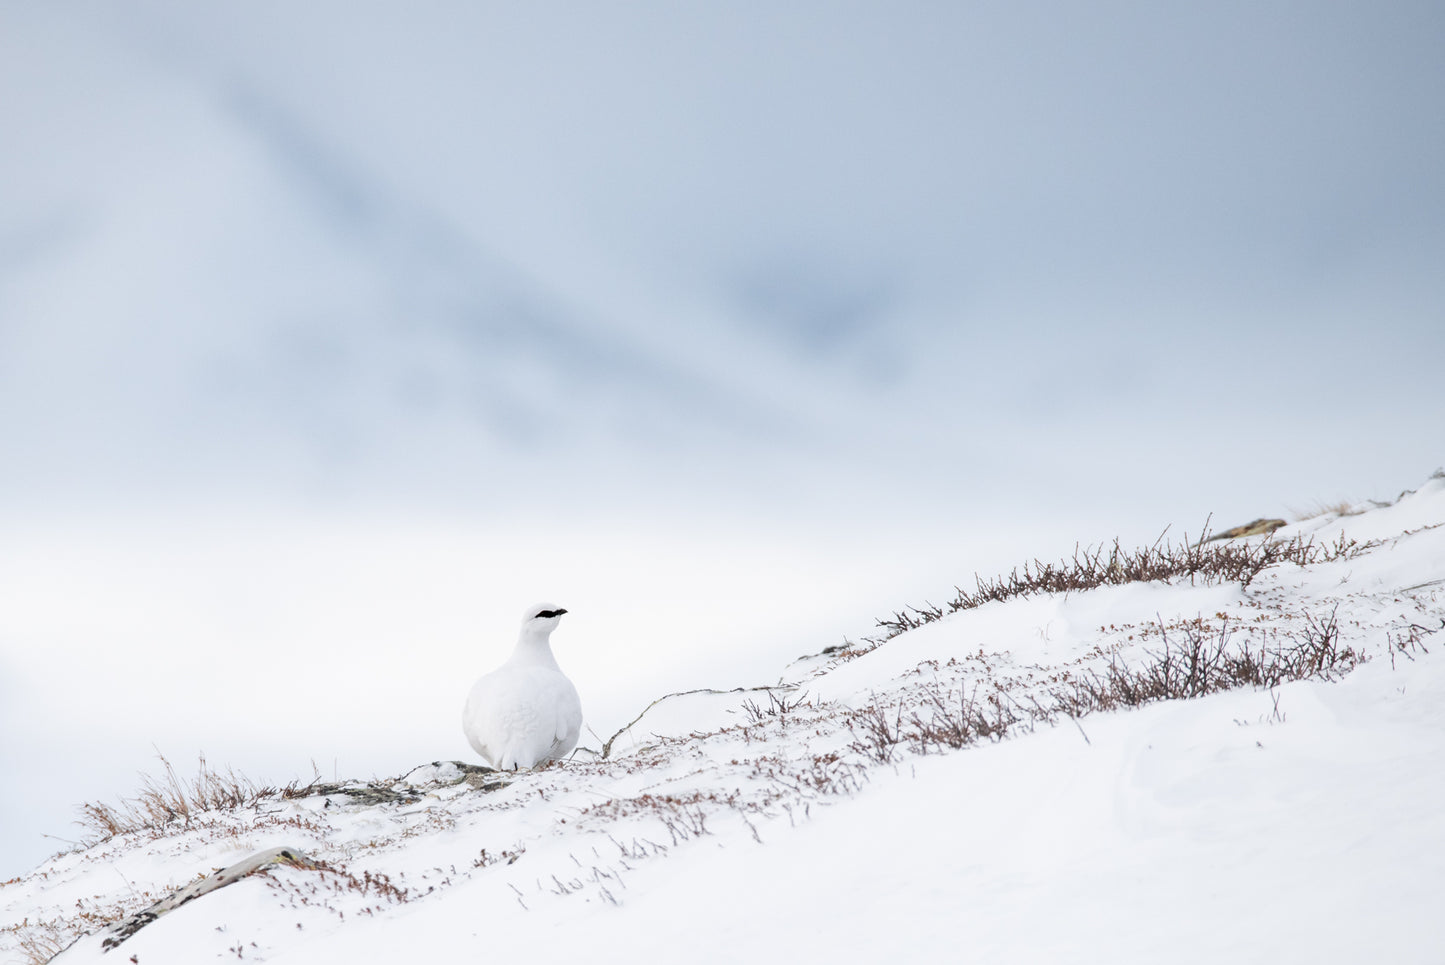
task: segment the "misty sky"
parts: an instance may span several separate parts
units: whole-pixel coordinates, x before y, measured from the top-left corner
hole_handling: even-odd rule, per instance
[[[1445,8],[1438,3],[784,3],[0,2],[0,734],[0,770],[27,793],[0,796],[0,880],[55,850],[76,802],[123,794],[160,749],[183,766],[197,750],[273,784],[312,773],[385,774],[467,753],[456,719],[469,680],[506,654],[522,607],[545,597],[570,610],[556,643],[598,733],[608,733],[665,689],[763,681],[787,660],[871,630],[873,618],[1032,557],[1067,554],[1077,541],[1144,540],[1342,499],[1392,498],[1445,462],[1445,56]]]
[[[702,491],[760,510],[812,504],[819,478],[856,500],[1039,498],[1060,476],[1131,505],[1158,466],[1229,507],[1246,492],[1256,500],[1381,493],[1441,460],[1436,361],[1445,354],[1445,13],[1436,4],[5,4],[0,38],[0,418],[10,499],[535,496],[533,479],[586,476],[597,489],[687,502]],[[545,483],[546,499],[591,498],[565,480]]]

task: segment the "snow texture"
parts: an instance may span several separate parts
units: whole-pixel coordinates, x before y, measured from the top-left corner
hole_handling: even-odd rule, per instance
[[[1160,962],[1270,961],[1436,963],[1445,944],[1445,918],[1439,914],[1445,832],[1445,568],[1445,479],[1436,478],[1389,506],[1292,525],[1273,538],[1355,539],[1357,550],[1326,563],[1273,565],[1247,585],[1136,584],[997,602],[952,614],[880,644],[798,659],[772,689],[666,699],[611,742],[539,771],[493,772],[436,761],[395,780],[390,799],[354,797],[332,788],[119,835],[58,856],[0,888],[0,940],[17,961],[22,942],[63,944],[88,931],[55,960],[187,963],[234,957],[267,962],[517,960],[857,961]],[[1138,666],[1177,628],[1197,627],[1240,644],[1297,640],[1324,615],[1332,615],[1341,643],[1364,658],[1344,673],[1048,722],[1026,722],[960,750],[871,745],[863,723],[872,708],[906,716],[927,708],[930,694],[1008,693],[1021,702],[1108,666]],[[179,908],[103,958],[101,928],[217,868],[281,844],[302,849],[326,867],[270,869]]]

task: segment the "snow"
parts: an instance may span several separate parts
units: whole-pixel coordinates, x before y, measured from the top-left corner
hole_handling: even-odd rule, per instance
[[[478,958],[731,961],[755,959],[854,961],[959,959],[1020,962],[1438,961],[1445,925],[1438,912],[1445,828],[1445,634],[1445,480],[1434,479],[1390,506],[1297,524],[1276,535],[1359,540],[1359,551],[1329,563],[1272,566],[1247,586],[1155,582],[1009,600],[948,615],[863,652],[801,659],[783,671],[788,690],[688,694],[662,701],[615,741],[607,761],[584,754],[540,771],[486,776],[480,788],[452,762],[420,763],[393,784],[402,800],[364,805],[338,791],[196,816],[189,824],[120,836],[53,859],[0,888],[0,921],[76,925],[77,916],[135,910],[210,871],[268,847],[294,845],[336,870],[273,869],[206,896],[145,927],[120,948],[146,965],[237,957],[270,962]],[[1198,625],[1286,639],[1323,612],[1334,613],[1342,640],[1369,658],[1347,674],[1014,728],[1009,738],[921,756],[900,744],[886,763],[863,751],[848,715],[875,704],[913,706],[929,685],[953,692],[989,680],[1009,680],[1019,694],[1044,693],[1048,675],[1140,659],[1160,645],[1159,627]],[[105,960],[93,934],[58,956],[60,964]],[[18,932],[0,931],[13,957]]]
[[[648,947],[685,947],[701,961],[724,961],[770,954],[789,960],[924,960],[958,953],[979,961],[1430,961],[1445,932],[1431,906],[1440,895],[1428,872],[1445,839],[1445,823],[1430,808],[1428,791],[1438,789],[1443,742],[1408,739],[1389,726],[1352,729],[1376,751],[1364,759],[1331,746],[1335,727],[1260,723],[1272,708],[1265,694],[1234,694],[1088,722],[1089,746],[1069,727],[1012,743],[911,763],[908,770],[760,849],[706,851],[686,878],[600,924],[599,946],[646,934]],[[1336,712],[1312,686],[1286,688],[1281,705]],[[723,927],[689,945],[702,907]],[[1337,702],[1349,709],[1361,698],[1348,691]],[[1438,665],[1415,676],[1440,682]]]

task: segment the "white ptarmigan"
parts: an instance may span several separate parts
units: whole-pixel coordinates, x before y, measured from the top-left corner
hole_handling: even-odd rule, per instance
[[[552,653],[549,637],[566,610],[543,602],[525,611],[518,642],[510,658],[498,669],[481,677],[472,687],[463,712],[463,729],[472,748],[494,767],[505,771],[531,767],[566,755],[577,745],[582,721],[581,701],[573,683],[563,674]]]

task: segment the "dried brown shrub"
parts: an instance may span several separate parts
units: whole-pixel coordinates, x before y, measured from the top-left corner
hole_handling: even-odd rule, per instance
[[[957,595],[944,608],[931,604],[896,611],[891,617],[877,620],[884,640],[941,618],[947,614],[981,606],[986,603],[1043,594],[1079,592],[1104,586],[1143,582],[1167,582],[1186,579],[1192,584],[1238,583],[1246,588],[1266,568],[1286,563],[1302,567],[1357,556],[1372,546],[1341,537],[1334,543],[1318,544],[1311,538],[1220,543],[1210,543],[1206,537],[1176,545],[1163,542],[1163,536],[1151,546],[1128,551],[1116,540],[1111,546],[1076,549],[1073,558],[1052,563],[1035,560],[991,580],[975,577],[976,590],[969,592],[956,587]]]

